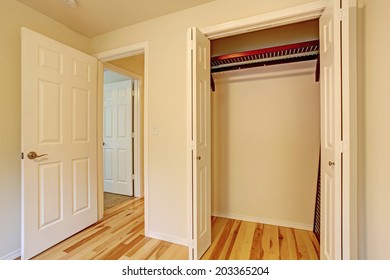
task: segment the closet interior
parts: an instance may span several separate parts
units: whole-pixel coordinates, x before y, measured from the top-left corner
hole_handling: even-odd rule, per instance
[[[320,144],[320,86],[318,82],[319,76],[319,40],[318,19],[247,33],[211,41],[211,73],[212,77],[211,110],[212,136],[212,215],[217,216],[302,229],[313,230],[318,178],[318,168]]]

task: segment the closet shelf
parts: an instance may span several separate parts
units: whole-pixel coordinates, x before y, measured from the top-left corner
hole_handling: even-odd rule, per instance
[[[318,58],[319,50],[319,40],[315,40],[285,45],[272,47],[224,55],[213,57],[211,59],[211,73],[254,67],[302,61],[313,60]]]

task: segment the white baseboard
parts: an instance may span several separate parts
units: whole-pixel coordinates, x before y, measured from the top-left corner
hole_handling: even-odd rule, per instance
[[[14,260],[20,257],[21,255],[21,250],[17,250],[17,251],[10,253],[2,257],[0,257],[0,260]]]
[[[304,224],[287,221],[257,217],[246,216],[242,215],[232,214],[217,212],[213,212],[212,215],[213,216],[231,219],[239,220],[258,223],[266,224],[285,227],[294,228],[296,229],[309,230],[311,231],[313,229],[313,225],[311,224]]]
[[[177,237],[159,233],[150,231],[147,233],[147,235],[145,231],[145,234],[147,237],[156,239],[173,243],[184,246],[188,247],[189,245],[189,243],[187,239],[177,238]]]

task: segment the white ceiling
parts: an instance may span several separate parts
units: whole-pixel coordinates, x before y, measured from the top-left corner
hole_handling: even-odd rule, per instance
[[[123,27],[182,10],[203,4],[209,2],[216,0],[76,0],[79,7],[73,8],[64,5],[65,0],[16,0],[34,9],[67,26],[71,29],[88,37],[92,37]]]

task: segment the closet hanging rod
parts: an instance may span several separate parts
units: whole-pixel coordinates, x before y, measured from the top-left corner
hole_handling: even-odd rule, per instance
[[[239,66],[243,66],[249,64],[256,63],[260,63],[278,60],[284,60],[307,56],[317,56],[319,52],[317,51],[313,51],[311,52],[296,54],[283,55],[272,57],[259,59],[255,59],[248,61],[241,61],[213,66],[212,68],[214,69],[218,69],[226,67]]]
[[[313,40],[315,41],[310,41],[279,46],[242,52],[218,56],[211,58],[211,73],[237,69],[267,65],[301,61],[315,59],[318,57],[319,49],[319,40]]]

